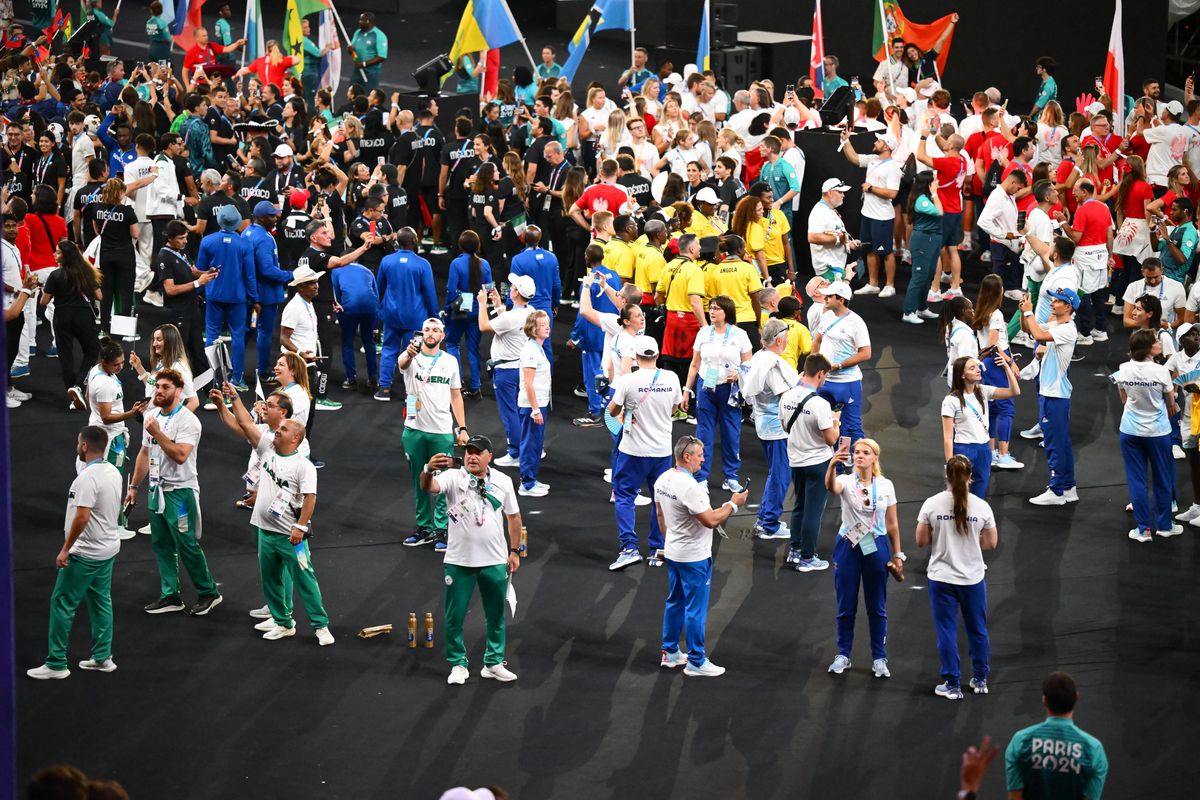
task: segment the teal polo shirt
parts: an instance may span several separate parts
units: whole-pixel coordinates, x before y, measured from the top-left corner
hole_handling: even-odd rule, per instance
[[[1055,800],[1070,798],[1100,799],[1108,771],[1107,757],[1100,741],[1077,727],[1071,719],[1049,716],[1045,721],[1018,731],[1008,745],[1005,755],[1007,789],[1011,791],[1022,790],[1024,800]]]

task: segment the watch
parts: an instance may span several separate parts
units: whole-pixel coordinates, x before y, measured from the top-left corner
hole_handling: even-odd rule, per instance
[[[518,555],[525,551],[526,547],[523,545],[517,547],[509,549],[510,554]]]

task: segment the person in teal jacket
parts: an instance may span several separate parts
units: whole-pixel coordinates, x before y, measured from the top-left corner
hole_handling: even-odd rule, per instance
[[[311,40],[311,25],[306,17],[301,23],[302,35],[303,66],[301,76],[306,102],[310,108],[313,106],[318,85],[320,60],[330,50],[328,46],[324,49],[320,48]]]
[[[107,55],[111,52],[113,29],[119,13],[119,5],[111,18],[104,13],[101,8],[102,0],[90,0],[90,17],[100,25],[100,31],[96,38],[102,54]]]
[[[229,50],[234,41],[231,24],[232,10],[228,4],[222,4],[218,10],[218,18],[214,26],[214,41]],[[216,63],[228,66],[236,66],[237,62],[235,56],[228,52],[216,55]]]
[[[1090,800],[1100,800],[1108,772],[1108,763],[1104,747],[1098,739],[1077,727],[1073,719],[1073,711],[1079,698],[1076,684],[1070,675],[1064,672],[1054,672],[1042,684],[1042,701],[1048,715],[1045,721],[1016,732],[1005,751],[1006,782],[1010,798],[1015,793],[1025,798],[1086,798]]]
[[[382,65],[388,56],[388,39],[381,29],[376,28],[374,14],[365,11],[359,18],[359,28],[355,33],[350,43],[354,53],[355,65],[365,76],[363,86],[368,93],[378,86]]]
[[[1030,116],[1036,118],[1050,101],[1056,99],[1057,93],[1057,86],[1053,74],[1056,69],[1056,61],[1052,57],[1044,56],[1037,59],[1035,66],[1036,73],[1042,80],[1039,91]]]
[[[158,0],[154,0],[149,7],[151,15],[146,24],[146,36],[149,43],[148,61],[162,61],[170,59],[172,38],[168,24],[163,16],[163,4]]]

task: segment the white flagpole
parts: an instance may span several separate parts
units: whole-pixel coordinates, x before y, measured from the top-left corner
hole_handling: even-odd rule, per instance
[[[629,6],[630,40],[631,55],[630,62],[631,68],[635,62],[636,46],[636,29],[634,13],[634,0],[628,0]]]
[[[351,46],[351,38],[348,34],[342,21],[331,0],[330,1],[330,10],[332,11],[335,21],[345,40],[345,46]],[[364,69],[360,68],[358,70],[363,81],[367,80],[366,74]]]

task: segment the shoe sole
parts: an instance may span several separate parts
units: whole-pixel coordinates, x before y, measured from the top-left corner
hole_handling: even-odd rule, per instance
[[[509,682],[513,682],[517,680],[517,677],[509,678],[503,678],[493,674],[485,674],[481,673],[481,678],[484,679],[496,680],[496,681],[505,683]]]
[[[840,675],[844,673],[846,669],[849,669],[849,666],[839,670],[830,669],[826,671],[830,674]]]
[[[223,602],[223,596],[218,595],[208,607],[200,611],[192,612],[188,612],[194,616],[205,616],[214,608]]]
[[[78,667],[83,670],[105,673],[110,673],[116,671],[117,667],[115,663],[109,668],[105,668],[98,666],[84,666],[89,662],[79,662]]]
[[[435,541],[433,540],[422,540],[414,542],[402,542],[402,545],[408,547],[416,547],[431,544]]]
[[[1018,470],[1023,469],[1025,465],[1023,463],[1019,465],[1005,464],[996,463],[992,465],[992,469],[1009,470]]]
[[[87,407],[81,392],[73,387],[67,391],[73,410],[83,410]]]
[[[797,565],[795,569],[796,572],[805,573],[817,571],[824,571],[829,568],[827,566],[823,567],[807,566],[802,567]]]
[[[891,677],[890,672],[886,673],[875,672],[873,669],[873,676],[876,678],[887,679]]]
[[[273,641],[280,640],[286,638],[290,638],[295,635],[296,628],[287,629],[292,632],[285,634],[275,637],[269,637],[264,634],[263,639],[269,641]]]
[[[640,557],[622,564],[613,564],[609,566],[609,571],[619,571],[644,560],[644,559]]]
[[[168,613],[180,612],[185,610],[185,606],[180,605],[178,606],[169,606],[151,610],[149,609],[143,609],[145,613],[154,615]]]
[[[37,680],[62,680],[70,677],[70,670],[65,670],[63,671],[44,675],[34,676],[26,672],[26,675],[31,678]]]
[[[962,700],[962,694],[956,695],[947,693],[935,692],[936,696],[944,698],[953,701]]]
[[[987,695],[989,692],[988,687],[979,688],[975,687],[971,687],[976,695],[977,694]]]

